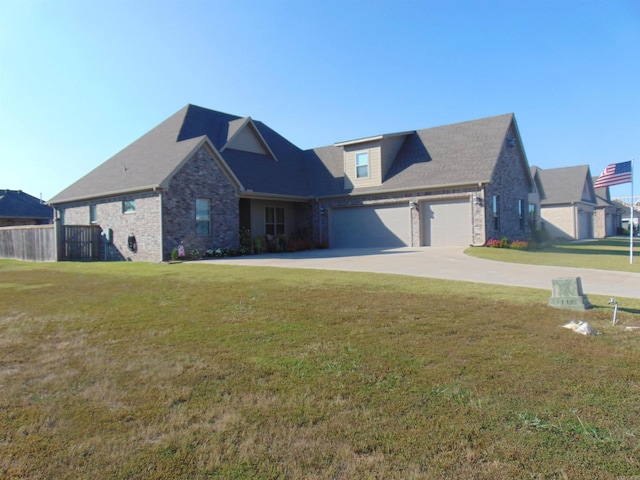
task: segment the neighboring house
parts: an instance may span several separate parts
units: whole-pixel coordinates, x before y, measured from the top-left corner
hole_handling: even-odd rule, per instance
[[[631,206],[633,203],[633,215],[634,235],[638,235],[639,231],[640,217],[640,201],[635,200],[640,197],[618,197],[611,202],[620,209],[621,215],[621,228],[629,230],[631,215]]]
[[[594,238],[603,238],[616,235],[619,229],[622,225],[622,216],[625,210],[618,203],[611,200],[609,187],[594,188],[596,198],[596,207],[594,211]],[[595,185],[598,177],[593,177],[591,182]]]
[[[20,190],[11,190],[5,189],[0,191],[0,227],[12,226],[35,225],[51,224],[53,219],[53,210],[51,206],[46,205],[40,200]]]
[[[328,243],[329,247],[388,247],[451,245],[482,245],[491,237],[527,238],[530,233],[527,219],[528,195],[535,189],[514,116],[509,114],[429,129],[374,136],[303,151],[259,121],[188,105],[50,200],[62,224],[100,224],[120,257],[149,261],[165,260],[181,242],[188,249],[239,245],[239,229],[248,229],[252,236],[282,236],[308,238]]]
[[[535,166],[531,168],[531,173],[539,193],[541,210],[540,215],[542,223],[551,238],[580,239],[587,239],[594,238],[594,213],[597,207],[597,201],[588,164],[577,166],[543,170]]]

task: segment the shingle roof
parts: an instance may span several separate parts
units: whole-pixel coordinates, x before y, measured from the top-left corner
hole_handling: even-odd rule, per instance
[[[586,201],[591,202],[593,198],[584,198],[585,186],[589,190],[591,179],[590,171],[588,165],[582,165],[578,166],[574,166],[551,169],[541,169],[533,166],[532,170],[539,180],[542,185],[544,196],[541,201],[542,206],[562,204],[568,204]]]
[[[415,188],[429,188],[445,186],[464,185],[490,182],[494,170],[506,135],[514,119],[513,113],[498,116],[421,130],[407,134],[404,143],[381,185],[376,187],[358,188],[358,193]],[[334,145],[313,150],[305,153],[310,176],[313,180],[313,194],[319,196],[344,194],[342,149]]]
[[[0,190],[0,217],[5,218],[47,219],[49,220],[53,219],[53,209],[49,206],[42,203],[39,199],[19,190],[6,190]]]
[[[159,187],[170,177],[175,170],[202,140],[202,134],[179,141],[189,108],[188,105],[172,116],[52,198],[49,203],[54,204],[95,197],[114,195]]]
[[[339,195],[345,194],[342,147],[336,145],[303,151],[261,122],[251,120],[277,161],[269,156],[224,147],[234,130],[245,124],[248,119],[192,105],[188,105],[51,199],[50,203],[57,204],[92,198],[110,196],[165,187],[172,176],[197,148],[208,140],[231,170],[245,192],[302,197]],[[406,137],[382,184],[376,187],[359,188],[358,192],[365,193],[412,188],[461,185],[490,181],[506,135],[514,120],[512,113],[478,120],[399,134]]]

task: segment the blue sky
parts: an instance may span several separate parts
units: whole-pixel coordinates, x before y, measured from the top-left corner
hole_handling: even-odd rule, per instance
[[[593,175],[599,175],[606,165],[635,158],[635,195],[640,195],[640,4],[637,0],[435,1],[401,0],[207,0],[0,0],[0,188],[19,189],[47,200],[189,103],[263,121],[303,149],[362,137],[431,127],[511,112],[515,113],[530,165],[549,168],[588,164]],[[630,196],[630,184],[611,188],[614,196]]]

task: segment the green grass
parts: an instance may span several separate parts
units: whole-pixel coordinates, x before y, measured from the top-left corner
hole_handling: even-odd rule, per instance
[[[531,251],[524,251],[499,248],[474,247],[466,249],[465,253],[471,256],[492,260],[516,263],[598,269],[640,273],[640,239],[634,239],[633,264],[630,263],[630,242],[628,237],[615,237],[602,240],[556,244],[548,249]]]
[[[639,323],[640,299],[625,299],[617,327],[612,326],[608,297],[589,296],[596,308],[585,312],[550,309],[547,291],[384,275],[194,264],[160,265],[134,263],[42,264],[0,261],[0,478],[230,479],[263,478],[475,478],[625,478],[640,473],[640,333],[625,331],[622,324]],[[585,320],[604,334],[587,338],[559,326],[572,320]]]

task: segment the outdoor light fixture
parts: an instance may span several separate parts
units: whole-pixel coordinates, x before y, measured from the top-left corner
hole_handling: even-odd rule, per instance
[[[409,204],[410,208],[417,210],[418,208],[418,203],[414,201],[410,201]]]

